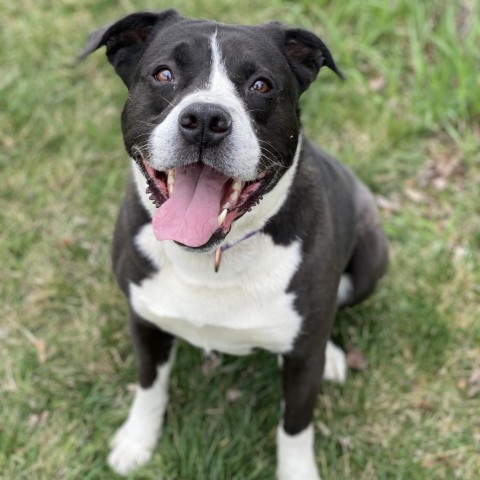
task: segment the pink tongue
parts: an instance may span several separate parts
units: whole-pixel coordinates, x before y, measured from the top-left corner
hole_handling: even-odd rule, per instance
[[[153,227],[155,235],[158,240],[174,240],[190,247],[198,247],[205,244],[219,227],[217,220],[220,210],[224,184],[228,181],[227,177],[205,166],[199,165],[195,165],[185,168],[180,168],[176,170],[174,189],[169,199],[160,206],[153,219]]]

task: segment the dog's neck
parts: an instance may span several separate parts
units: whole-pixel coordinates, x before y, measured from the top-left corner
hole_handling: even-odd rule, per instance
[[[218,273],[221,263],[221,257],[223,252],[233,247],[239,243],[252,237],[257,234],[260,230],[255,230],[248,233],[243,237],[232,243],[225,243],[216,249],[215,253],[215,257],[214,268],[216,273]]]

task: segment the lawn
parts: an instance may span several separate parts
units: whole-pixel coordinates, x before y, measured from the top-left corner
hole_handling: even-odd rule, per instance
[[[302,99],[305,133],[354,169],[375,193],[391,245],[391,269],[374,296],[361,306],[340,313],[335,329],[335,339],[350,351],[359,351],[368,364],[358,371],[350,371],[345,386],[326,384],[316,407],[316,453],[323,480],[411,479],[428,480],[450,479],[477,480],[480,476],[480,7],[475,0],[390,0],[233,2],[228,0],[178,0],[175,5],[182,13],[236,23],[259,23],[274,19],[313,30],[325,40],[347,80],[342,82],[326,69]],[[127,415],[135,380],[135,364],[126,329],[126,305],[111,275],[109,255],[112,228],[129,169],[120,134],[119,115],[127,92],[100,50],[80,65],[74,61],[90,31],[135,10],[159,10],[173,6],[169,1],[45,0],[0,0],[0,266],[0,476],[1,480],[115,479],[106,464],[109,438]],[[130,478],[150,480],[263,480],[273,478],[280,389],[276,358],[263,352],[247,358],[210,357],[181,342],[171,384],[171,399],[163,438],[151,462]]]

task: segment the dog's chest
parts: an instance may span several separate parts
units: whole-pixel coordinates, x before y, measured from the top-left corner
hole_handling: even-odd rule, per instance
[[[130,286],[131,305],[138,314],[163,329],[201,348],[239,355],[247,354],[254,348],[261,348],[276,352],[285,352],[291,348],[301,326],[301,318],[294,308],[295,295],[287,290],[291,279],[300,264],[300,242],[295,242],[286,247],[275,245],[269,236],[260,233],[224,252],[220,271],[215,274],[212,254],[188,253],[171,242],[156,242],[151,227],[147,224],[135,239],[141,251],[151,259],[160,270],[139,284]]]

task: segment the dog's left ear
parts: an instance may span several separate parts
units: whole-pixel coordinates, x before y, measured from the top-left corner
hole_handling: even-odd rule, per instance
[[[298,28],[289,28],[282,24],[274,22],[268,25],[276,30],[277,37],[282,43],[285,55],[300,87],[300,93],[304,92],[316,78],[322,66],[326,66],[343,79],[343,75],[337,67],[333,58],[328,48],[322,40],[314,34],[306,30]]]
[[[78,58],[82,60],[90,54],[102,46],[106,45],[106,52],[108,59],[115,69],[117,73],[128,87],[130,83],[131,76],[144,49],[150,37],[152,30],[179,17],[179,13],[174,10],[168,10],[160,13],[146,12],[134,13],[110,25],[105,26],[97,30],[90,35],[84,49],[80,54]]]

